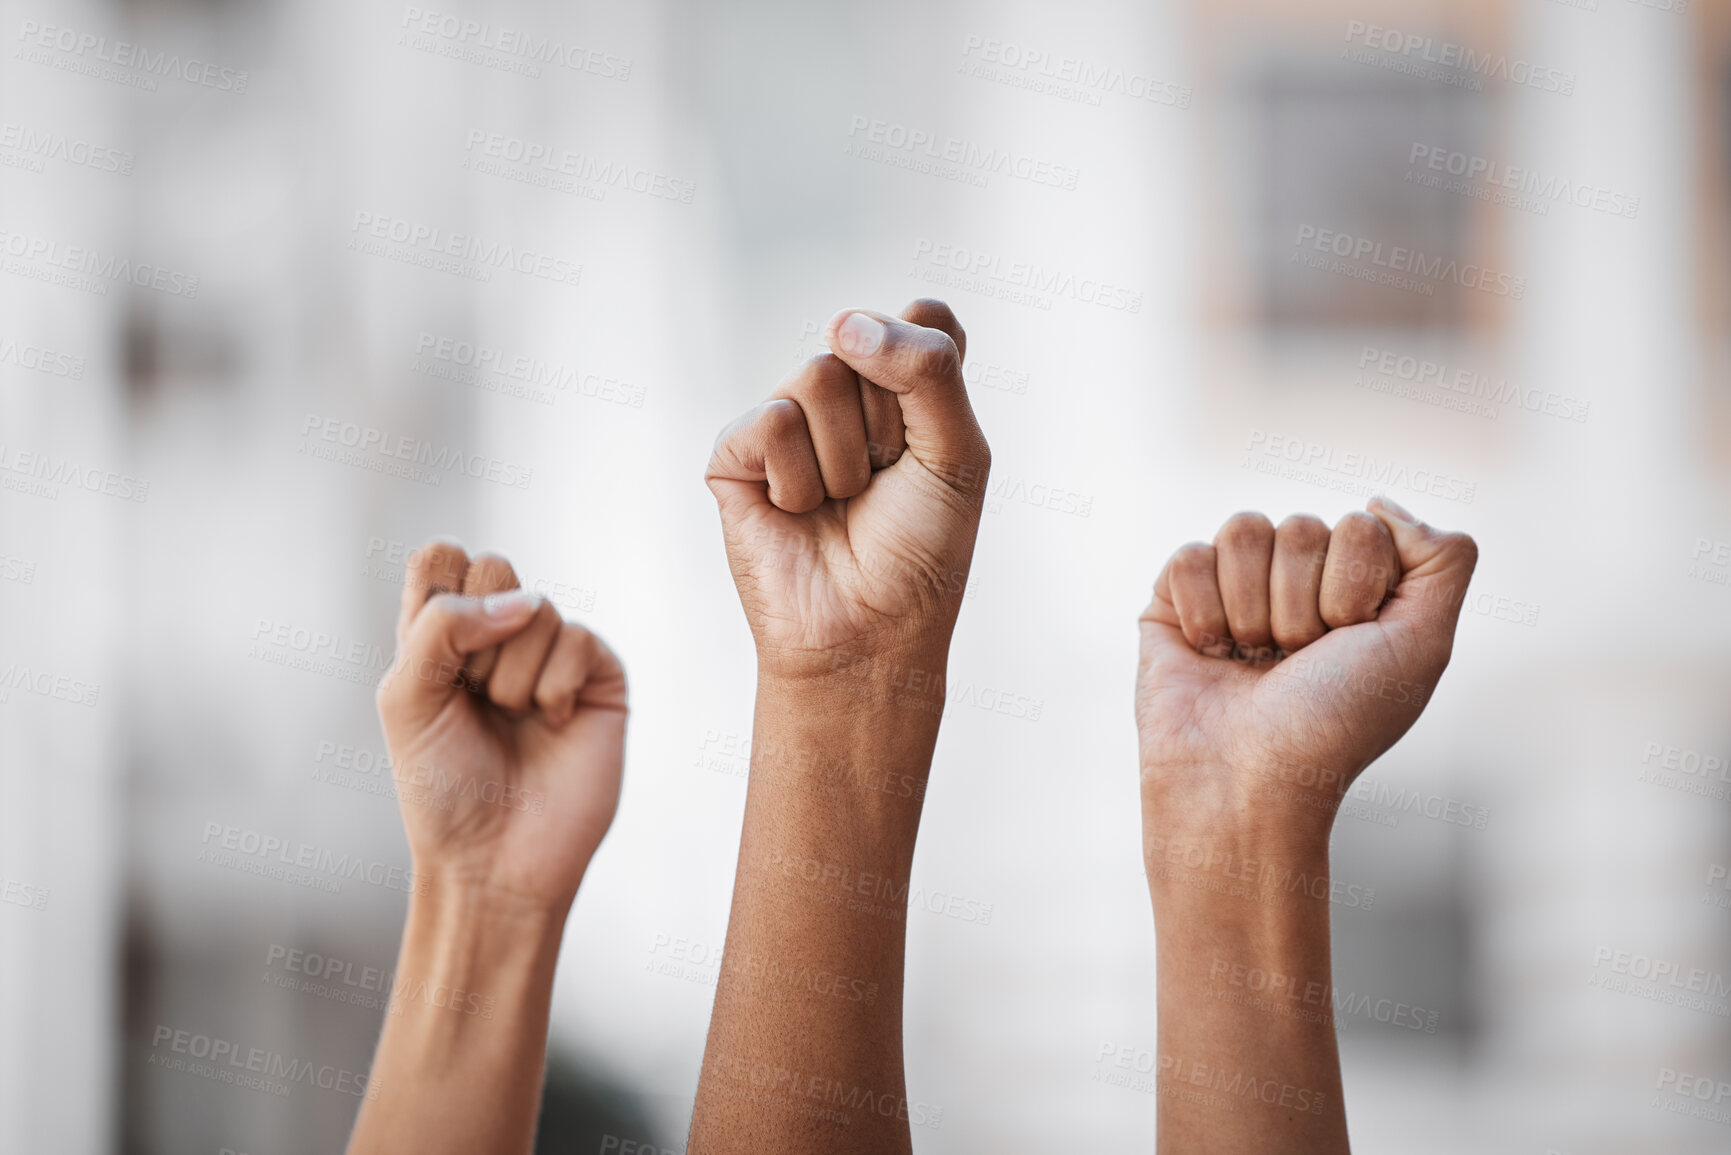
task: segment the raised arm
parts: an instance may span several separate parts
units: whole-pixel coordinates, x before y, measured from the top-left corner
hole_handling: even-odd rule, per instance
[[[1458,611],[1478,555],[1471,537],[1431,529],[1392,503],[1377,498],[1369,513],[1348,514],[1333,530],[1311,517],[1291,517],[1277,529],[1259,514],[1238,514],[1208,544],[1180,548],[1157,579],[1152,602],[1142,616],[1137,703],[1145,859],[1156,925],[1158,1150],[1164,1153],[1275,1151],[1297,1155],[1346,1152],[1348,1140],[1332,1014],[1329,907],[1340,888],[1329,877],[1328,841],[1336,809],[1350,782],[1415,723],[1449,660]]]
[[[549,603],[517,589],[518,579],[505,559],[485,554],[470,560],[459,546],[440,542],[417,551],[405,577],[396,662],[379,689],[378,703],[414,864],[414,884],[389,1008],[362,1109],[348,1148],[350,1155],[460,1155],[529,1153],[537,1124],[554,968],[567,912],[618,804],[626,714],[626,686],[621,664],[596,636],[563,620]]]
[[[733,904],[688,1149],[695,1155],[908,1151],[911,1125],[936,1126],[936,1109],[907,1096],[901,1050],[902,967],[908,885],[924,790],[943,707],[946,654],[965,585],[985,488],[990,453],[968,403],[961,373],[964,334],[946,305],[918,300],[899,316],[845,310],[828,325],[830,347],[722,434],[706,475],[719,506],[731,566],[757,647],[758,685],[750,777]]]

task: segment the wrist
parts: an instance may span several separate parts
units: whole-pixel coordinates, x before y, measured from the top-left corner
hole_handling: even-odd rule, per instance
[[[816,650],[792,650],[759,646],[757,657],[759,690],[790,698],[811,698],[817,706],[840,697],[852,703],[873,690],[911,689],[915,694],[929,689],[934,678],[941,688],[954,620],[953,613],[941,628],[928,623],[913,625],[900,622],[895,630],[869,633]]]
[[[1332,813],[1239,805],[1219,806],[1211,798],[1196,802],[1165,796],[1154,815],[1144,794],[1143,854],[1145,871],[1155,908],[1202,905],[1238,912],[1257,922],[1281,918],[1284,912],[1303,912],[1314,903],[1326,904],[1330,898],[1329,843]]]
[[[760,673],[754,725],[753,764],[844,758],[852,763],[925,776],[946,703],[946,655],[941,651],[908,649],[870,654],[838,654],[821,674],[788,675],[777,672]]]
[[[557,954],[570,904],[564,901],[523,896],[478,883],[454,872],[428,874],[426,887],[411,897],[405,931],[404,964],[412,951],[418,961],[429,962],[459,957],[480,967],[502,966],[548,954]]]
[[[410,909],[449,923],[495,924],[495,929],[505,931],[505,924],[522,928],[547,923],[561,927],[574,901],[587,867],[574,878],[519,877],[522,871],[500,865],[499,847],[494,843],[457,847],[447,845],[417,846],[411,831],[411,853],[414,880]],[[538,874],[551,874],[544,868]]]
[[[1352,775],[1329,768],[1225,764],[1204,767],[1163,765],[1144,761],[1141,767],[1141,796],[1145,842],[1150,838],[1221,838],[1247,845],[1278,846],[1293,852],[1313,851],[1326,855],[1334,821]]]

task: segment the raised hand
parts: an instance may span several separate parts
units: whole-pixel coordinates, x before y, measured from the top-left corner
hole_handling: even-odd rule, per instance
[[[1477,560],[1472,538],[1427,527],[1391,502],[1379,499],[1329,528],[1312,517],[1293,517],[1276,529],[1258,513],[1229,519],[1211,545],[1185,545],[1168,563],[1140,620],[1141,654],[1137,693],[1144,854],[1157,935],[1158,1149],[1163,1154],[1278,1150],[1293,1155],[1345,1155],[1348,1139],[1331,1005],[1329,834],[1339,800],[1356,775],[1403,735],[1421,713],[1450,657],[1460,605]],[[1251,973],[1279,976],[1278,994],[1252,998],[1218,985],[1219,975]]]
[[[419,887],[411,897],[387,1017],[348,1155],[462,1155],[480,1151],[527,1155],[533,1143],[543,1075],[551,993],[566,917],[591,859],[613,818],[620,789],[626,709],[625,674],[611,651],[585,628],[563,622],[551,605],[523,590],[507,561],[491,554],[470,558],[455,544],[435,541],[415,553],[406,572],[397,632],[398,655],[377,696]]]
[[[722,432],[706,475],[720,507],[729,560],[756,644],[759,674],[750,777],[732,909],[689,1147],[709,1155],[906,1152],[911,1149],[910,1126],[934,1127],[942,1113],[906,1089],[900,1048],[906,903],[921,805],[941,717],[948,646],[964,591],[986,484],[989,451],[968,402],[961,371],[965,337],[947,305],[917,300],[898,317],[846,309],[828,324],[829,353],[812,359],[760,406]],[[824,883],[843,877],[881,880],[883,902],[845,901]],[[822,863],[817,884],[782,863]],[[914,671],[930,695],[903,694]]]
[[[563,621],[553,605],[521,590],[509,562],[492,554],[470,558],[455,544],[434,541],[415,553],[406,575],[398,627],[398,659],[378,690],[378,703],[417,873],[435,884],[469,886],[494,895],[568,908],[617,807],[626,715],[626,683],[620,663],[604,643],[583,627]]]
[[[1458,611],[1478,555],[1471,537],[1432,529],[1388,501],[1376,500],[1368,513],[1347,514],[1332,531],[1315,517],[1293,516],[1276,528],[1258,513],[1238,514],[1224,525],[1212,543],[1181,547],[1158,578],[1152,602],[1142,615],[1137,707],[1145,803],[1159,810],[1169,791],[1171,804],[1263,807],[1270,783],[1297,784],[1336,796],[1416,721],[1450,658]]]
[[[991,455],[969,403],[961,373],[966,337],[947,305],[918,299],[897,318],[866,310],[844,310],[831,319],[826,335],[833,352],[817,355],[777,388],[771,399],[737,419],[719,437],[705,477],[719,504],[729,560],[756,641],[761,669],[768,673],[825,672],[838,649],[856,653],[918,637],[937,624],[946,645],[966,583]]]

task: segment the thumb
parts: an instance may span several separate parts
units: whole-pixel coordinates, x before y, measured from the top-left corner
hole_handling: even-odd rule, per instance
[[[901,408],[907,446],[918,461],[947,483],[968,494],[984,492],[990,453],[967,396],[959,344],[949,331],[863,309],[846,309],[833,316],[826,330],[830,349],[864,379],[896,395]]]
[[[1193,670],[1201,661],[1201,656],[1185,636],[1170,591],[1168,566],[1158,577],[1151,602],[1138,619],[1140,637],[1138,675],[1139,687],[1161,684],[1182,671]]]
[[[467,655],[502,643],[523,629],[533,619],[543,600],[537,595],[518,589],[476,598],[441,593],[430,600],[414,620],[402,642],[396,661],[378,689],[378,706],[387,728],[398,725],[413,729],[426,722],[443,707],[461,681]]]
[[[1468,534],[1444,531],[1428,525],[1390,499],[1378,495],[1366,507],[1385,525],[1393,539],[1402,574],[1398,585],[1378,615],[1378,621],[1438,634],[1451,645],[1460,610],[1478,559],[1478,546]]]

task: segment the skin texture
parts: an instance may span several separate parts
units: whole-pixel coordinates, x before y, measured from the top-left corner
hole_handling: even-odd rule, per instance
[[[416,876],[392,996],[363,1107],[348,1148],[350,1154],[529,1152],[537,1119],[554,967],[567,913],[618,804],[626,717],[626,679],[617,658],[590,631],[563,621],[548,603],[522,591],[508,562],[494,555],[468,556],[455,543],[433,542],[416,552],[406,572],[395,662],[377,695]]]
[[[1330,529],[1314,518],[1294,516],[1276,528],[1259,514],[1238,514],[1207,544],[1187,544],[1170,559],[1142,616],[1137,700],[1144,852],[1155,918],[1158,974],[1158,1149],[1162,1152],[1346,1152],[1348,1145],[1330,993],[1328,838],[1339,801],[1356,776],[1403,735],[1419,717],[1449,660],[1459,609],[1478,556],[1470,536],[1433,529],[1383,498]],[[1254,995],[1242,979],[1251,967],[1272,978]]]
[[[922,299],[894,316],[845,309],[828,324],[829,353],[810,361],[720,436],[705,477],[718,502],[728,556],[755,644],[759,675],[750,778],[733,906],[688,1148],[693,1154],[910,1151],[910,1126],[936,1126],[938,1109],[906,1094],[901,1051],[902,974],[907,889],[924,790],[944,701],[943,675],[978,525],[991,455],[967,399],[961,371],[966,336],[946,305]]]

